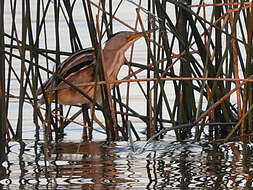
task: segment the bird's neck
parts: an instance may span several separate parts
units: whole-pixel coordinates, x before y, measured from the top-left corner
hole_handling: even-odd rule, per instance
[[[116,78],[121,67],[124,64],[125,60],[124,52],[122,51],[117,50],[113,51],[103,51],[104,61],[103,60],[104,71],[106,72],[107,78],[108,80],[112,81],[116,80]]]

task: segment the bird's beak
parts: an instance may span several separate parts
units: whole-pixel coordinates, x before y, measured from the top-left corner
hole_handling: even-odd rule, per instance
[[[128,41],[134,41],[140,38],[141,37],[142,37],[151,33],[157,30],[158,29],[152,29],[147,31],[135,33],[131,34],[128,38]]]

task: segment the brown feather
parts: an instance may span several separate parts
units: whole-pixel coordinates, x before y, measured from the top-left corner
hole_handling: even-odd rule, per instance
[[[59,69],[56,74],[60,75],[61,76],[65,79],[67,80],[68,76],[74,73],[79,71],[81,68],[82,70],[85,68],[91,66],[95,59],[95,52],[93,48],[87,48],[78,52],[77,52],[68,58],[63,62],[59,65]],[[57,84],[54,83],[55,79],[56,78],[52,76],[45,82],[44,82],[42,86],[43,86],[44,90],[49,90],[49,87],[56,88]],[[42,94],[42,87],[40,87],[35,94],[40,95]]]

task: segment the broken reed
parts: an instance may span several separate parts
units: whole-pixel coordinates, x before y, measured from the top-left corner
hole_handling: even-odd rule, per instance
[[[118,22],[135,32],[139,27],[142,31],[156,27],[160,28],[154,33],[145,37],[147,49],[147,63],[133,63],[130,58],[129,69],[129,75],[134,78],[114,82],[128,82],[126,103],[121,100],[120,85],[116,86],[112,93],[114,97],[107,96],[105,84],[104,100],[105,104],[101,107],[94,102],[95,108],[102,111],[106,122],[108,139],[118,139],[118,130],[126,140],[128,131],[127,127],[130,117],[137,117],[147,125],[147,138],[149,138],[164,128],[167,123],[176,126],[187,123],[186,127],[174,128],[178,141],[191,136],[191,127],[196,126],[195,140],[199,140],[204,130],[204,126],[208,123],[208,131],[210,139],[224,138],[233,134],[244,136],[247,131],[252,131],[252,93],[251,89],[253,12],[252,2],[242,1],[238,3],[217,0],[210,4],[200,0],[197,5],[191,5],[191,1],[187,1],[183,4],[173,0],[148,0],[146,7],[139,2],[128,1],[141,6],[136,11],[136,26],[130,26],[116,16],[122,5],[123,1],[119,1],[117,7],[112,7],[112,0],[102,0],[97,4],[92,1],[81,0],[83,13],[80,17],[87,22],[90,40],[95,48],[99,59],[102,45],[102,39],[107,39],[113,32],[113,22]],[[1,92],[6,92],[1,94],[1,132],[11,132],[11,136],[22,140],[23,126],[23,107],[27,102],[33,105],[33,118],[36,128],[35,136],[39,139],[40,122],[47,122],[46,130],[52,139],[52,128],[56,137],[61,135],[65,127],[83,112],[82,108],[71,116],[72,106],[65,108],[56,103],[46,103],[46,117],[37,104],[36,89],[43,84],[41,72],[46,71],[48,76],[54,74],[57,80],[67,82],[51,71],[50,62],[54,62],[56,71],[63,55],[69,55],[87,46],[81,43],[73,12],[77,7],[77,1],[37,0],[35,27],[32,27],[31,4],[29,0],[7,2],[11,8],[12,21],[11,26],[11,33],[4,33],[4,26],[0,29],[1,50],[0,54],[1,66]],[[135,111],[134,107],[129,107],[130,82],[136,82],[141,90],[146,101],[146,115],[141,115]],[[12,82],[11,78],[19,82],[18,113],[17,123],[8,123],[8,107],[10,103],[10,97],[14,97],[10,89]],[[69,31],[70,51],[65,53],[61,51],[62,44],[60,34],[60,18],[62,14]],[[54,50],[48,48],[48,24],[46,20],[51,10],[53,14],[54,29],[55,45]],[[21,32],[17,31],[16,15],[18,7],[21,7],[22,27]],[[100,58],[97,63],[98,81],[104,81]],[[93,121],[88,121],[89,131],[85,131],[84,137],[91,139]],[[147,77],[141,80],[137,74],[142,71],[146,71]],[[233,105],[231,97],[232,92],[236,93],[236,106]],[[169,100],[168,91],[174,91],[173,101]],[[3,10],[0,15],[2,21],[4,16],[4,1],[0,3]],[[143,14],[149,18],[147,25],[143,25]],[[21,64],[21,70],[16,73],[14,64]],[[173,83],[173,89],[167,89],[167,83]],[[67,83],[84,95],[79,88]],[[8,39],[8,43],[3,44],[4,38]],[[142,87],[143,82],[147,83],[146,88]],[[137,67],[137,71],[133,72],[133,67]],[[67,109],[65,116],[62,109]],[[103,85],[107,82],[96,82]],[[131,127],[135,132],[134,123]],[[231,123],[237,123],[234,128]],[[119,116],[117,122],[115,114]],[[7,125],[9,130],[4,130]],[[211,16],[207,17],[207,11]],[[120,127],[118,123],[123,123]],[[138,139],[138,134],[134,133]]]

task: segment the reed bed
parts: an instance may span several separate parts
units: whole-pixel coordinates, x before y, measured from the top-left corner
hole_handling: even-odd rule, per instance
[[[147,53],[147,61],[139,63],[133,62],[134,48],[130,49],[130,58],[127,63],[129,70],[128,76],[113,82],[116,86],[109,95],[106,90],[108,83],[105,79],[102,68],[98,68],[98,80],[82,86],[95,85],[102,85],[104,90],[103,105],[99,105],[93,100],[95,109],[102,111],[106,127],[105,132],[108,140],[128,139],[130,131],[139,139],[135,124],[130,121],[134,117],[140,119],[147,127],[147,139],[154,138],[158,139],[163,137],[164,133],[170,130],[174,130],[178,142],[192,136],[198,142],[203,135],[207,135],[209,141],[219,140],[226,141],[231,137],[251,140],[252,124],[252,83],[253,79],[252,64],[253,5],[251,1],[230,2],[218,0],[210,1],[201,0],[197,2],[168,0],[149,0],[145,3],[128,0],[127,2],[136,8],[136,19],[135,26],[131,26],[116,15],[124,1],[115,2],[111,0],[92,1],[88,0],[78,1],[37,0],[36,10],[31,10],[31,0],[20,1],[0,1],[0,8],[0,73],[0,105],[1,143],[5,144],[6,140],[13,138],[18,140],[22,139],[24,104],[31,104],[33,108],[33,120],[36,131],[35,137],[39,139],[39,130],[43,123],[48,139],[61,137],[65,128],[72,122],[81,122],[74,120],[83,113],[88,128],[84,131],[83,138],[92,140],[93,134],[93,124],[92,117],[85,111],[84,106],[72,106],[64,107],[56,102],[47,103],[44,108],[39,106],[36,91],[43,83],[46,77],[53,75],[60,81],[64,79],[53,72],[52,65],[56,70],[65,57],[86,47],[76,25],[75,9],[82,9],[83,14],[78,16],[87,24],[88,31],[85,35],[97,52],[101,51],[104,40],[114,33],[114,21],[133,31],[144,31],[155,27],[157,31],[145,37]],[[130,107],[131,83],[136,83],[143,94],[145,101],[145,114],[138,113],[135,107]],[[18,100],[18,117],[16,123],[10,123],[8,119],[9,105],[13,99]],[[66,50],[62,50],[64,46],[60,39],[60,27],[64,24],[68,29],[68,35],[70,47]],[[11,9],[11,29],[7,31],[4,23],[5,9],[6,3]],[[122,100],[122,96],[120,92],[121,84],[127,84],[126,102]],[[15,79],[19,89],[17,94],[13,94],[11,88]],[[55,41],[54,49],[48,48],[49,39],[54,36]],[[47,31],[52,24],[55,32],[49,35]],[[80,89],[72,84],[67,84],[86,96]],[[145,73],[145,77],[140,79],[139,72]],[[17,28],[17,21],[21,22],[21,28]],[[98,65],[102,61],[98,52]],[[20,71],[15,70],[17,63],[20,67]],[[173,92],[172,100],[168,92]],[[74,107],[75,113],[70,115]]]

